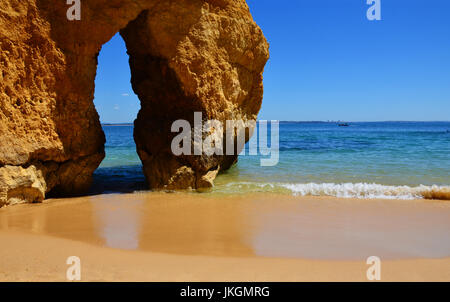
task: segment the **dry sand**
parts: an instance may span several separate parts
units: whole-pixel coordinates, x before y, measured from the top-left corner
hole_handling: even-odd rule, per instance
[[[81,260],[83,281],[366,281],[367,256],[379,256],[382,260],[381,281],[450,281],[450,203],[439,201],[411,200],[365,200],[309,197],[303,198],[270,194],[259,194],[223,197],[198,194],[184,194],[140,193],[140,194],[106,195],[47,201],[43,204],[13,206],[0,209],[0,281],[66,281],[66,258],[77,255]]]

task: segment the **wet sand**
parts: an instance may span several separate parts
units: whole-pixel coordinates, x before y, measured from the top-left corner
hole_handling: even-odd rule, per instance
[[[0,281],[28,280],[33,281],[65,281],[66,260],[70,256],[77,256],[81,258],[83,281],[103,280],[113,281],[366,281],[366,258],[377,255],[382,261],[382,281],[450,281],[450,203],[445,201],[407,200],[366,200],[319,197],[298,197],[270,194],[251,194],[231,196],[213,196],[208,194],[160,193],[139,193],[135,194],[102,195],[71,199],[49,200],[42,204],[12,206],[0,209]]]

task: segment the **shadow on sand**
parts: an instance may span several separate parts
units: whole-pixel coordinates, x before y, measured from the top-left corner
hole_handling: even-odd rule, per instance
[[[114,193],[132,193],[136,191],[148,190],[148,188],[145,177],[143,174],[141,165],[137,165],[133,166],[105,167],[98,168],[94,173],[93,178],[93,183],[87,195],[109,194]]]

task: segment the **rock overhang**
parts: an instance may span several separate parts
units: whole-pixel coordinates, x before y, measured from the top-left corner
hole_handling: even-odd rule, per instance
[[[170,125],[177,119],[192,120],[194,112],[202,112],[204,118],[222,121],[233,119],[255,119],[260,108],[263,94],[262,73],[269,55],[267,42],[261,30],[255,23],[244,0],[168,0],[164,1],[148,0],[137,1],[109,0],[82,1],[81,21],[68,21],[66,14],[68,7],[64,1],[38,0],[25,1],[4,0],[0,13],[0,97],[0,174],[5,184],[0,190],[4,196],[10,191],[19,196],[22,187],[25,201],[41,201],[50,190],[62,194],[77,194],[89,188],[93,173],[104,157],[105,138],[93,103],[98,54],[103,44],[119,31],[124,39],[130,59],[133,89],[140,99],[141,109],[136,119],[134,136],[138,153],[143,163],[144,173],[152,189],[195,189],[211,186],[219,170],[227,169],[238,156],[175,156],[170,149],[171,134]],[[14,185],[9,178],[11,169],[22,175],[23,180]],[[0,203],[10,203],[7,197],[1,197]],[[28,190],[33,184],[40,189]],[[41,196],[34,196],[35,192],[41,192]],[[10,167],[22,167],[18,171]]]

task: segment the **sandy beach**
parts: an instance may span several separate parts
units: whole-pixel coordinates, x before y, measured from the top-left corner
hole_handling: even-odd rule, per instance
[[[250,194],[227,196],[179,193],[138,193],[101,195],[78,198],[49,200],[44,203],[13,206],[0,209],[0,281],[66,281],[67,259],[70,255],[81,258],[82,281],[366,281],[366,258],[377,255],[382,261],[381,281],[450,281],[450,203],[443,201],[413,200],[377,200],[343,199],[327,197],[299,197],[271,194]]]
[[[450,281],[450,63],[450,1],[389,1],[344,1],[279,1],[215,0],[134,0],[104,1],[0,0],[0,286],[2,282],[69,281],[205,282],[394,281]],[[229,296],[261,296],[257,287]],[[292,295],[297,297],[304,292],[293,288]],[[186,291],[179,296],[200,297]]]

